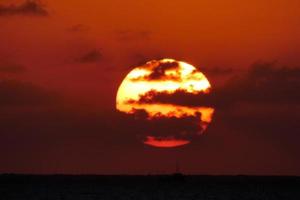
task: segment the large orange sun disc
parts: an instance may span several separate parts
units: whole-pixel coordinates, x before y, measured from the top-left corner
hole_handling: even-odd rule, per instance
[[[191,142],[194,137],[203,133],[212,119],[214,108],[205,106],[194,106],[184,105],[180,105],[172,99],[179,92],[184,99],[185,94],[194,95],[206,94],[210,93],[211,86],[205,75],[193,66],[187,63],[170,59],[164,59],[160,60],[148,61],[145,65],[139,66],[130,71],[121,84],[118,90],[116,100],[116,109],[121,112],[134,116],[134,119],[137,119],[137,114],[142,112],[144,115],[138,115],[139,122],[145,125],[148,130],[141,130],[140,135],[144,144],[156,147],[176,147],[185,145]]]

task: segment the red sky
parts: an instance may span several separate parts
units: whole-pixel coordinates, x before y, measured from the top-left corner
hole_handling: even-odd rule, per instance
[[[300,27],[299,0],[252,1],[164,0],[158,1],[138,0],[118,1],[49,0],[45,1],[1,0],[0,8],[0,172],[41,173],[139,173],[171,172],[175,169],[176,158],[180,161],[183,171],[187,173],[214,174],[283,174],[300,175],[299,147],[298,143],[300,98],[297,92],[300,87]],[[168,57],[189,62],[204,72],[217,90],[216,113],[214,120],[203,137],[194,143],[182,148],[164,150],[147,147],[135,140],[131,133],[114,108],[117,89],[122,80],[133,67],[155,58]]]

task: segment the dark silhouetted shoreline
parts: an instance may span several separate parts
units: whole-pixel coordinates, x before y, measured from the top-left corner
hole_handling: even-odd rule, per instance
[[[300,177],[286,176],[219,176],[197,175],[184,175],[180,174],[166,175],[75,175],[31,175],[9,174],[2,174],[0,177],[0,199],[7,200],[23,199],[30,200],[42,199],[51,200],[70,200],[123,199],[170,199],[174,200],[179,199],[276,199],[280,200],[293,199],[300,199]]]

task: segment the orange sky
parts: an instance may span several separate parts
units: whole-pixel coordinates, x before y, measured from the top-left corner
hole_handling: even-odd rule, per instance
[[[224,80],[233,75],[245,75],[244,82],[251,80],[256,72],[247,71],[252,64],[258,61],[265,62],[278,62],[279,66],[299,67],[300,49],[300,0],[247,0],[243,1],[231,0],[182,0],[111,0],[107,1],[85,0],[41,0],[47,15],[35,14],[30,11],[11,11],[10,4],[21,5],[26,0],[0,0],[3,10],[0,6],[0,80],[9,80],[26,81],[45,89],[51,89],[64,98],[64,106],[79,109],[67,114],[61,114],[59,109],[53,109],[49,115],[55,125],[48,123],[48,113],[34,113],[40,108],[34,108],[28,113],[23,111],[30,108],[22,108],[21,116],[14,120],[10,120],[17,112],[18,108],[0,105],[0,119],[10,124],[16,121],[21,123],[22,131],[14,127],[0,129],[0,139],[8,144],[16,138],[10,138],[10,133],[31,130],[30,123],[44,119],[50,135],[62,126],[68,131],[72,125],[66,118],[66,125],[60,125],[60,117],[71,116],[73,122],[84,121],[81,128],[87,124],[97,130],[97,120],[92,118],[101,114],[101,122],[109,124],[114,122],[114,114],[116,92],[123,79],[132,68],[149,60],[167,57],[189,62],[204,72],[214,88],[227,86],[235,92],[235,83],[226,85]],[[258,158],[261,162],[267,162],[262,157],[275,154],[281,158],[271,160],[266,166],[279,165],[282,158],[288,165],[278,167],[278,173],[283,172],[299,173],[296,155],[295,135],[283,140],[279,133],[276,140],[260,134],[266,130],[253,130],[254,134],[247,128],[245,132],[251,132],[252,135],[243,135],[241,130],[231,130],[229,126],[235,124],[226,115],[227,110],[220,114],[216,108],[216,125],[212,122],[212,128],[207,132],[218,133],[200,142],[204,150],[197,152],[208,164],[202,168],[208,171],[215,166],[216,172],[235,172],[233,167],[247,155],[252,158],[269,147],[265,154]],[[35,155],[42,160],[45,155],[67,163],[63,157],[59,157],[66,147],[70,154],[78,149],[68,141],[64,143],[57,140],[58,147],[54,147],[42,155]],[[250,105],[251,116],[257,117],[264,113],[268,113],[264,104],[271,104],[274,114],[278,108],[284,108],[285,116],[293,116],[300,117],[285,106],[274,106],[266,100],[253,109]],[[255,127],[256,123],[249,119],[247,112],[240,115],[236,113],[241,105],[245,111],[247,106],[242,103],[233,108],[233,118],[238,121],[245,118],[244,128],[248,126]],[[241,168],[241,172],[266,172],[268,167],[261,169],[253,160]],[[268,115],[264,120],[272,118],[276,124],[295,123],[288,118],[280,119]],[[104,143],[111,144],[114,157],[121,152],[111,140],[104,137]],[[79,151],[79,155],[83,148],[95,153],[96,145],[90,145],[86,142]],[[126,154],[129,160],[143,158],[143,154],[133,153],[136,157],[131,157],[130,146]],[[188,155],[193,151],[193,146],[184,151],[185,159],[191,162],[196,161]],[[7,72],[5,67],[17,66],[25,69],[23,71]],[[112,167],[108,164],[107,168],[114,169],[126,158],[119,158]],[[76,158],[63,166],[72,171]],[[20,166],[17,160],[7,163],[8,167]],[[82,138],[78,132],[73,143],[79,144]],[[191,164],[190,169],[196,173],[198,165]],[[225,158],[235,155],[236,159],[227,162]],[[224,164],[224,168],[217,170],[221,159]],[[150,155],[152,159],[161,153],[156,151]],[[85,113],[79,112],[80,108],[91,113],[92,117]],[[41,147],[39,141],[37,146],[32,146],[33,152],[40,152],[33,148]],[[253,144],[257,144],[257,148],[245,149]],[[229,137],[231,149],[225,143]],[[233,148],[244,148],[240,153]],[[212,152],[209,156],[205,154],[205,150]],[[12,157],[18,157],[17,153],[13,151]],[[29,122],[25,120],[23,115],[28,116]],[[218,151],[227,151],[219,156]],[[5,137],[1,135],[1,131],[7,133]],[[222,135],[224,129],[229,136]],[[283,130],[287,130],[290,126],[284,126]],[[69,136],[61,136],[63,141]],[[207,141],[213,140],[211,147]],[[37,168],[27,167],[27,171]],[[164,156],[168,158],[168,153],[164,152]],[[269,99],[277,99],[270,95]],[[112,118],[107,119],[105,113]],[[153,161],[147,160],[148,165]],[[219,120],[223,116],[226,120]],[[59,169],[59,165],[52,168]],[[90,172],[95,170],[92,166]],[[96,143],[93,138],[91,143]],[[2,152],[9,151],[5,148]],[[168,164],[174,162],[169,160]],[[4,10],[6,14],[1,14]],[[83,139],[88,140],[88,136]]]

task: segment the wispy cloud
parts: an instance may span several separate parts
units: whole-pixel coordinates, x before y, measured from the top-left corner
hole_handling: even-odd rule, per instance
[[[13,4],[7,5],[0,5],[0,16],[16,16],[20,15],[31,16],[48,16],[49,14],[49,13],[43,4],[38,0],[26,0],[26,1],[22,3],[17,5]]]
[[[79,57],[80,58],[75,59],[76,62],[81,63],[93,63],[101,60],[102,58],[103,57],[101,52],[99,52],[101,51],[97,49],[93,49],[91,50]]]
[[[82,32],[90,30],[89,29],[89,27],[83,24],[76,24],[72,26],[67,29],[67,31],[72,32]]]

